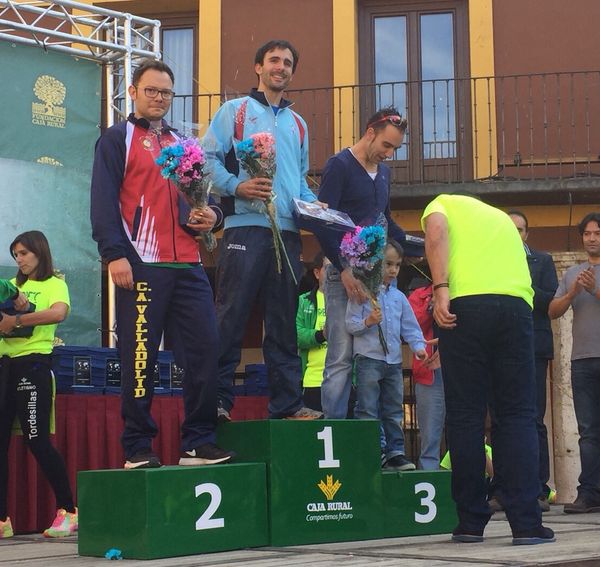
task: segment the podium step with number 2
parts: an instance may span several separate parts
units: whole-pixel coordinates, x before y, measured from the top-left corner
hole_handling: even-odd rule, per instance
[[[111,548],[119,549],[125,559],[151,559],[263,546],[269,544],[265,467],[263,463],[191,467],[165,467],[152,469],[83,471],[78,474],[79,533],[78,542],[80,556],[103,556]]]

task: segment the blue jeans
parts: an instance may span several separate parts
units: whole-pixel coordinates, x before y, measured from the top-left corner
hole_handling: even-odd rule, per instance
[[[417,421],[419,426],[420,446],[419,468],[423,470],[439,470],[440,456],[440,446],[444,428],[445,412],[444,389],[441,369],[436,369],[433,374],[433,383],[429,385],[415,383],[416,406]]]
[[[380,419],[385,433],[385,443],[382,436],[382,449],[387,460],[405,453],[403,426],[403,400],[404,386],[402,368],[402,364],[389,364],[384,361],[373,359],[356,354],[355,364],[357,383],[357,406],[355,412],[355,419]]]
[[[579,479],[578,493],[583,497],[596,503],[600,503],[600,365],[600,358],[589,358],[571,361],[571,379],[575,412],[578,425],[581,472]]]
[[[302,377],[301,361],[297,351],[296,318],[299,291],[284,257],[282,257],[282,274],[277,273],[272,233],[270,229],[253,226],[225,229],[222,239],[217,267],[217,288],[216,307],[220,341],[218,399],[225,409],[230,410],[234,404],[233,382],[235,370],[241,359],[242,342],[249,316],[256,301],[264,306],[264,328],[263,353],[266,365],[270,391],[269,414],[270,418],[283,418],[291,415],[303,406],[301,385]],[[301,273],[300,251],[301,245],[299,234],[282,230],[282,237],[297,280]]]
[[[340,277],[340,272],[331,264],[326,267],[326,275],[324,289],[326,312],[327,348],[323,381],[321,386],[322,408],[327,419],[341,419],[346,418],[352,382],[352,367],[353,341],[345,326],[345,318],[348,299]]]
[[[457,326],[450,330],[440,329],[439,345],[444,381],[446,408],[446,429],[452,460],[452,492],[461,526],[468,530],[483,530],[491,515],[486,499],[484,435],[484,425],[488,404],[493,397],[497,426],[494,439],[494,467],[502,481],[502,498],[513,533],[538,528],[541,524],[541,514],[537,500],[539,492],[539,462],[536,423],[536,403],[532,316],[531,309],[523,299],[502,295],[478,295],[458,298],[451,301],[450,311],[457,316]]]

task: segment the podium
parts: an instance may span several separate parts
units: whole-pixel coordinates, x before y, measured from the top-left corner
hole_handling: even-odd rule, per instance
[[[417,535],[427,535],[451,532],[458,522],[454,503],[451,497],[450,471],[412,471],[408,472],[382,472],[384,509],[384,537],[399,537]]]
[[[78,474],[79,538],[79,555],[103,556],[109,548],[120,548],[125,559],[150,559],[263,546],[284,546],[450,532],[457,522],[450,491],[450,471],[382,472],[379,445],[379,422],[363,420],[264,420],[226,423],[218,427],[218,444],[237,452],[237,460],[231,464],[200,467],[164,467],[157,469],[87,471]]]
[[[79,531],[78,543],[80,555],[103,556],[111,548],[120,549],[124,558],[152,559],[269,545],[268,528],[265,465],[261,463],[218,465],[207,467],[165,467],[152,469],[83,471],[78,474]]]
[[[295,421],[291,420],[267,420],[263,421],[230,422],[218,430],[219,445],[236,450],[239,460],[264,462],[267,466],[271,545],[278,546],[381,538],[383,527],[382,486],[379,441],[379,421],[336,420]]]

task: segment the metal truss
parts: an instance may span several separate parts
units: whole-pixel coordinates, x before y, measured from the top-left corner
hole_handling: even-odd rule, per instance
[[[134,60],[148,57],[160,59],[160,22],[69,0],[42,1],[26,0],[0,0],[0,40],[29,45],[98,61],[104,65],[107,92],[106,103],[107,125],[111,125],[131,112],[132,106],[128,91],[131,80]]]

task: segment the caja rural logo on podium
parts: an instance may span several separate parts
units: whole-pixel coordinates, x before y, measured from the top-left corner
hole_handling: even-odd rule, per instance
[[[316,485],[325,497],[326,501],[309,502],[306,506],[306,521],[310,522],[351,520],[353,518],[351,501],[339,501],[333,500],[336,494],[343,485],[338,478],[334,480],[334,475],[327,474],[325,480],[320,480]],[[325,458],[319,461],[319,468],[340,468],[340,461],[333,458],[333,453],[332,430],[331,426],[326,426],[321,432],[317,433],[317,437],[324,442],[325,454]]]
[[[66,124],[66,108],[61,106],[65,99],[67,91],[65,86],[61,81],[50,75],[40,75],[36,80],[33,89],[35,95],[41,102],[32,102],[32,124],[58,128],[65,128]]]

